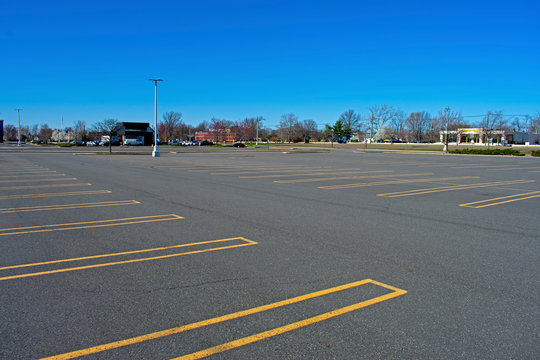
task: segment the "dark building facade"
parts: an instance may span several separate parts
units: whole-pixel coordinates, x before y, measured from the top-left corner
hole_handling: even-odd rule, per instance
[[[3,143],[4,131],[3,124],[3,120],[0,120],[0,143]]]
[[[153,129],[151,128],[149,123],[125,122],[119,122],[116,132],[116,135],[122,139],[122,143],[126,145],[126,140],[137,140],[142,145],[153,145],[153,135],[154,137]]]

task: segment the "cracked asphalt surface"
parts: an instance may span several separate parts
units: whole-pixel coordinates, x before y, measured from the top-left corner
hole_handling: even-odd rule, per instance
[[[407,292],[388,299],[393,290],[369,283],[187,331],[82,355],[89,359],[170,359],[234,341],[234,348],[211,355],[216,359],[386,359],[391,358],[414,359],[537,359],[540,352],[540,196],[540,158],[479,157],[405,153],[365,153],[338,149],[322,153],[245,151],[165,154],[155,159],[147,155],[75,155],[68,151],[55,153],[0,153],[0,359],[42,358],[95,347],[211,319],[370,278]],[[367,306],[251,343],[236,343],[238,339],[276,329],[364,301]],[[280,173],[288,175],[282,179],[327,178],[344,171],[357,171],[357,179],[278,183]],[[45,171],[74,180],[36,181]],[[94,203],[134,200],[139,204],[112,206]],[[406,177],[423,181],[397,182],[402,174],[432,174]],[[42,211],[29,208],[46,205],[70,205]],[[171,214],[181,217],[158,222],[154,216]],[[103,226],[111,219],[125,219],[121,225]],[[233,241],[210,241],[242,237],[256,243]],[[37,276],[1,278],[36,272],[45,272]],[[309,175],[309,169],[316,169],[326,175]],[[340,189],[322,189],[328,185],[345,185]],[[75,261],[42,264],[67,258]],[[23,268],[5,267],[41,263]],[[60,273],[53,270],[81,267]],[[112,262],[116,264],[97,267],[90,266]],[[54,224],[58,227],[27,228]],[[364,175],[376,175],[380,178],[360,178]],[[114,257],[94,258],[108,253]],[[133,253],[163,247],[167,249]]]

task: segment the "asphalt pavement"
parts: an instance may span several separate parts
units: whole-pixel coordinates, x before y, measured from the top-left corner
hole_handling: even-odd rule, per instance
[[[0,152],[0,359],[60,358],[109,359],[192,359],[208,357],[218,359],[538,359],[540,352],[540,158],[530,157],[470,156],[400,152],[367,152],[338,149],[323,152],[243,150],[196,153],[163,153],[158,159],[147,155],[104,155],[77,153],[66,150],[58,152]]]

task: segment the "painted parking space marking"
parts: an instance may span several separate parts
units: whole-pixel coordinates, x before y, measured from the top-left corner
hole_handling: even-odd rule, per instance
[[[69,359],[110,350],[164,337],[236,319],[308,300],[361,286],[367,284],[371,284],[382,287],[393,292],[332,311],[275,329],[211,348],[187,355],[182,359],[196,359],[221,352],[293,330],[340,315],[404,295],[407,291],[369,279],[359,281],[310,293],[296,297],[245,310],[173,328],[126,339],[54,356],[43,358],[41,360],[60,360]]]
[[[516,170],[535,170],[540,169],[540,167],[505,167],[507,168],[493,169],[488,169],[488,171],[499,171]]]
[[[260,175],[261,177],[265,177],[280,176],[279,174],[297,173],[301,174],[304,173],[327,171],[333,171],[333,169],[329,167],[317,167],[315,168],[287,168],[265,169],[255,169],[235,171],[229,171],[223,172],[219,171],[215,172],[211,172],[210,175],[244,175],[266,173],[271,175]],[[250,176],[238,176],[241,178],[250,178],[254,175]],[[337,171],[355,171],[353,170],[334,170]],[[283,175],[286,176],[295,176],[293,175]]]
[[[5,178],[19,178],[22,176],[32,176],[32,178],[41,177],[60,176],[67,176],[64,174],[59,174],[56,171],[52,172],[47,172],[44,174],[43,172],[29,173],[25,173],[13,175],[0,175],[0,178],[4,179]]]
[[[133,200],[122,200],[120,201],[114,201],[94,202],[88,203],[66,204],[51,205],[33,206],[12,208],[8,208],[0,209],[0,213],[5,213],[28,212],[36,211],[59,210],[73,209],[82,208],[101,207],[114,206],[118,206],[140,204],[140,202]]]
[[[515,184],[519,184],[530,183],[535,182],[535,180],[515,180],[511,181],[505,181],[471,184],[455,185],[451,186],[431,188],[420,189],[398,192],[389,193],[381,194],[377,194],[377,196],[388,197],[401,197],[419,195],[440,192],[452,191],[469,189],[500,186]]]
[[[268,167],[258,167],[260,168],[252,167],[234,167],[227,169],[221,170],[213,168],[206,169],[202,170],[188,170],[188,172],[210,172],[215,174],[230,175],[234,175],[242,172],[247,173],[252,173],[256,171],[263,172],[276,172],[281,171],[285,172],[292,171],[312,171],[318,169],[330,169],[330,167],[308,167],[296,166],[290,165],[292,166]]]
[[[289,173],[277,174],[261,175],[241,176],[238,178],[247,179],[267,178],[286,177],[315,176],[319,175],[323,176],[334,175],[361,174],[378,173],[390,173],[394,171],[390,170],[371,171],[359,170],[345,170],[329,169],[325,171],[314,171],[310,170],[309,172],[289,171],[287,172]]]
[[[5,199],[12,199],[35,198],[53,197],[74,196],[94,195],[101,194],[110,194],[113,192],[109,190],[91,190],[89,191],[63,192],[57,193],[48,193],[28,194],[12,195],[8,195],[0,196],[0,200]]]
[[[81,222],[61,224],[42,225],[0,229],[0,236],[23,234],[44,232],[57,231],[61,231],[79,229],[95,228],[125,225],[154,222],[177,220],[184,219],[184,218],[175,214],[168,214],[164,215],[160,215],[126,218],[102,220],[85,222]]]
[[[18,186],[14,186],[0,187],[0,190],[13,190],[32,189],[50,188],[59,187],[64,187],[85,186],[90,186],[93,184],[89,183],[71,183],[69,184],[60,184],[38,185],[34,185]]]
[[[77,180],[77,178],[57,178],[49,179],[51,178],[39,179],[33,178],[29,179],[23,178],[17,178],[19,179],[1,180],[0,179],[0,183],[7,183],[26,182],[39,182],[56,181],[60,181]]]
[[[415,179],[411,179],[395,180],[375,182],[371,182],[339,185],[323,186],[317,188],[324,189],[328,189],[332,190],[339,189],[345,189],[362,187],[377,186],[389,185],[396,184],[415,183],[430,182],[436,182],[443,181],[452,180],[475,179],[480,177],[478,176],[464,176],[460,177],[447,177],[437,178]]]
[[[540,191],[534,191],[532,192],[518,194],[507,196],[493,198],[485,200],[461,204],[458,206],[473,208],[481,208],[498,205],[519,201],[540,197]]]
[[[257,242],[241,237],[231,238],[176,245],[147,249],[89,256],[75,258],[56,260],[27,264],[0,267],[0,271],[10,270],[24,268],[31,268],[48,265],[81,261],[121,256],[168,250],[173,249],[194,247],[203,245],[214,244],[233,243],[233,244],[183,252],[149,257],[145,258],[140,258],[81,266],[44,271],[34,272],[0,277],[0,281],[10,280],[44,275],[90,269],[139,262],[157,260],[175,257],[190,255],[236,248],[249,246],[258,244]]]
[[[410,176],[429,176],[434,174],[432,173],[422,173],[400,174],[391,174],[386,173],[388,174],[370,175],[346,176],[331,177],[321,178],[301,179],[287,180],[274,180],[275,183],[300,183],[311,182],[326,181],[343,180],[358,179],[381,178],[409,177]],[[369,173],[368,171],[364,173]]]

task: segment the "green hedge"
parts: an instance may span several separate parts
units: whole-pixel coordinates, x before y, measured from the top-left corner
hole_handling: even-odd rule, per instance
[[[540,150],[536,150],[531,152],[531,156],[533,156],[540,157]]]
[[[460,154],[468,154],[491,155],[504,155],[521,156],[525,156],[525,153],[514,149],[504,148],[506,149],[491,148],[493,149],[471,149],[465,148],[467,149],[460,149],[448,151],[451,153]]]

